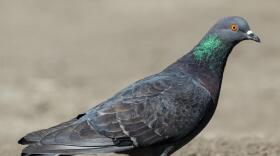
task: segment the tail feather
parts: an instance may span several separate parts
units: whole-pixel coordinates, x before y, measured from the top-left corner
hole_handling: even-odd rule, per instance
[[[22,144],[23,145],[36,143],[40,141],[41,139],[49,134],[54,132],[58,130],[66,127],[70,125],[76,121],[77,121],[77,118],[75,118],[73,119],[68,121],[60,124],[56,126],[46,129],[40,130],[33,132],[30,133],[26,135],[18,141],[18,144]]]
[[[31,144],[35,142],[31,140],[26,140],[24,136],[23,139],[22,137],[19,141],[18,139],[18,144],[24,145],[29,144]]]
[[[119,146],[115,144],[113,139],[107,137],[100,134],[87,123],[89,122],[79,119],[75,118],[71,120],[50,128],[37,131],[28,134],[19,140],[18,143],[24,145],[28,144],[29,145],[22,150],[22,156],[68,156],[80,154],[89,154],[106,153],[119,152],[135,148],[134,147],[133,144],[130,144]]]
[[[82,154],[89,154],[106,153],[117,152],[131,149],[134,147],[132,146],[128,146],[120,147],[116,146],[98,147],[83,147],[75,146],[55,145],[45,145],[33,144],[23,149],[22,154],[22,156],[36,156],[34,155],[43,156],[55,156],[59,155],[60,156]]]
[[[72,156],[70,155],[66,155],[52,154],[32,154],[22,153],[21,156]]]

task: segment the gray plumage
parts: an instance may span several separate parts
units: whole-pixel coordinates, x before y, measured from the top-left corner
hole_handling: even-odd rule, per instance
[[[219,95],[224,67],[228,56],[234,46],[242,40],[254,40],[259,42],[259,38],[251,32],[246,21],[240,17],[229,17],[221,19],[216,25],[215,24],[196,47],[186,55],[159,73],[145,78],[134,83],[119,92],[111,98],[101,103],[95,107],[67,122],[63,123],[51,128],[30,133],[23,137],[18,143],[29,145],[22,150],[22,155],[43,155],[47,156],[85,154],[108,153],[112,152],[117,153],[124,153],[134,156],[139,155],[168,156],[187,143],[201,131],[207,124],[211,118],[215,110]],[[229,27],[232,23],[238,25],[238,32]]]

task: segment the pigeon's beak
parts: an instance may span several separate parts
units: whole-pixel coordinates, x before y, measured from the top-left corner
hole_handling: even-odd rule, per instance
[[[257,42],[261,42],[260,38],[254,33],[252,33],[254,32],[250,30],[248,31],[247,31],[246,35],[247,33],[247,38],[248,40],[252,40]]]

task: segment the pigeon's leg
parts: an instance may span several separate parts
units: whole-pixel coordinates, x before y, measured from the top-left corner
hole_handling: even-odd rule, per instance
[[[163,154],[162,152],[160,156],[170,156],[170,155],[174,150],[174,146],[169,146],[165,148],[163,152]]]

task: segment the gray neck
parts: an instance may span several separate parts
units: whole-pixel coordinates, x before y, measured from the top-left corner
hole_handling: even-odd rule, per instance
[[[229,44],[220,39],[217,35],[213,34],[207,34],[192,51],[193,59],[195,63],[200,67],[197,68],[202,68],[214,75],[213,76],[221,78],[223,74],[224,68],[226,64],[227,59],[234,46],[234,44]]]
[[[202,82],[205,86],[211,93],[215,102],[218,100],[219,93],[222,81],[224,68],[225,67],[228,56],[233,48],[235,44],[227,44],[223,41],[218,38],[218,36],[209,34],[205,36],[193,50],[181,58],[176,62],[167,68],[166,70],[172,69],[181,71],[185,73],[191,74]]]

